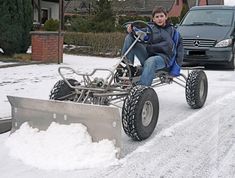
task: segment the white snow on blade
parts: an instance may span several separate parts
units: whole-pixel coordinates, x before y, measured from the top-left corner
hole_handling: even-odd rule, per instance
[[[8,137],[5,143],[9,150],[10,156],[36,168],[49,170],[53,169],[62,170],[69,170],[84,169],[98,167],[104,167],[117,164],[118,162],[116,156],[117,150],[114,145],[112,141],[105,139],[98,142],[92,142],[91,136],[88,134],[87,129],[84,125],[78,123],[74,124],[66,125],[61,125],[57,123],[53,122],[46,131],[38,131],[38,129],[33,128],[28,125],[28,123],[24,123],[19,129]]]

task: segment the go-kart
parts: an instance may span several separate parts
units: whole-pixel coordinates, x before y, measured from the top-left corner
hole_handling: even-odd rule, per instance
[[[142,66],[134,66],[130,64],[126,57],[136,43],[148,43],[150,38],[146,38],[146,35],[151,37],[152,33],[151,28],[147,23],[140,21],[136,21],[131,24],[133,29],[132,34],[134,38],[134,42],[121,58],[117,62],[112,69],[100,68],[96,68],[90,73],[81,73],[70,67],[58,67],[58,73],[63,78],[56,83],[50,93],[49,100],[43,100],[9,96],[8,97],[12,107],[12,132],[18,129],[24,122],[28,122],[30,126],[37,128],[40,130],[46,130],[52,122],[56,122],[62,124],[81,123],[85,125],[93,140],[98,141],[104,139],[114,140],[116,147],[121,148],[121,125],[127,135],[134,140],[140,141],[146,139],[151,135],[155,128],[158,120],[159,112],[159,103],[158,96],[153,87],[175,83],[184,88],[187,103],[191,108],[196,109],[201,108],[204,104],[207,98],[208,86],[207,77],[204,71],[200,70],[191,70],[187,75],[180,73],[176,76],[172,76],[168,68],[157,71],[155,77],[151,86],[143,86],[138,84],[141,74]],[[98,72],[103,72],[108,73],[106,77],[97,76]],[[75,75],[73,78],[67,77],[67,73]],[[147,31],[142,30],[144,26]]]

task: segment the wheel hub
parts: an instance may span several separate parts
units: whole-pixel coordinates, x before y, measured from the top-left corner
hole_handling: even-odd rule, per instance
[[[142,123],[144,126],[148,126],[150,123],[152,119],[153,113],[153,106],[151,102],[150,101],[146,101],[144,104],[142,111]]]

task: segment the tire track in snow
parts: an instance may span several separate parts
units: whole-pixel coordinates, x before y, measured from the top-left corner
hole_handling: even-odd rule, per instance
[[[226,152],[220,147],[226,142],[225,138],[230,137],[235,131],[234,127],[224,132],[227,121],[230,121],[230,125],[234,125],[234,118],[232,117],[235,113],[228,113],[227,118],[222,118],[221,112],[227,112],[226,108],[228,105],[235,106],[235,92],[232,92],[220,98],[213,103],[199,110],[182,121],[177,123],[170,127],[161,131],[160,133],[128,155],[124,158],[120,160],[121,165],[105,171],[106,173],[102,176],[109,177],[219,177],[217,176],[223,177],[224,168],[231,173],[227,175],[230,176],[234,173],[234,166],[231,157],[234,153],[234,143],[230,143],[226,145]],[[234,110],[230,108],[227,108],[229,112]],[[154,157],[157,159],[150,159]]]

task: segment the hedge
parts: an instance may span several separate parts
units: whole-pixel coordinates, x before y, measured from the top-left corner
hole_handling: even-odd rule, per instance
[[[70,32],[66,32],[64,38],[64,42],[68,45],[73,45],[76,47],[71,49],[69,48],[65,48],[64,52],[66,53],[79,54],[77,55],[83,54],[87,55],[106,56],[110,56],[114,57],[115,56],[119,56],[123,43],[124,39],[126,35],[127,34],[119,32],[107,33],[90,33]]]
[[[57,31],[59,28],[59,21],[58,20],[50,19],[46,21],[43,28],[45,31]]]

